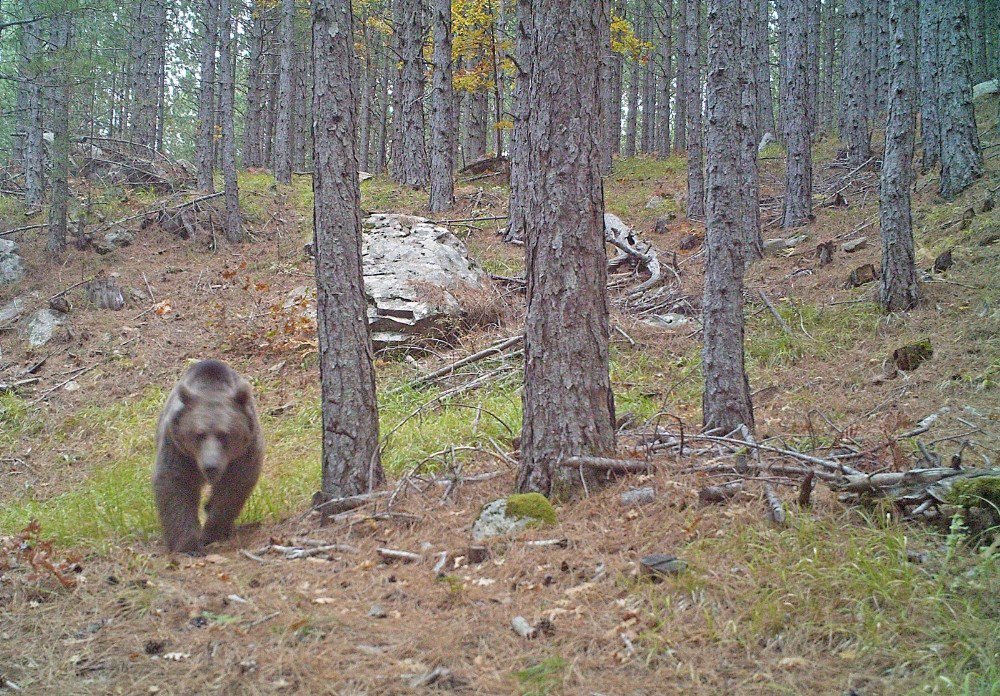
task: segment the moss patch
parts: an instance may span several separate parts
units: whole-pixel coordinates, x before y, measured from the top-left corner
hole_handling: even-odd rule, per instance
[[[978,507],[991,507],[996,511],[1000,511],[1000,476],[977,476],[979,477],[965,479],[956,483],[953,488],[952,494],[955,504],[965,508]]]
[[[530,518],[535,519],[546,525],[555,524],[557,520],[555,511],[548,499],[538,493],[529,493],[525,494],[515,494],[508,497],[506,509],[508,515],[517,519]]]

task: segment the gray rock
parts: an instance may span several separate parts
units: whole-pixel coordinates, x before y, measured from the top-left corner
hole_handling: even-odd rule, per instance
[[[1000,80],[995,79],[976,84],[973,88],[973,99],[974,101],[986,96],[1000,93]]]
[[[420,217],[396,214],[375,214],[365,220],[362,243],[364,284],[368,305],[368,318],[375,348],[403,345],[418,337],[432,334],[463,315],[461,296],[463,291],[482,289],[488,277],[469,257],[465,245],[447,229]],[[310,318],[316,318],[315,296],[304,285],[293,290],[284,304],[287,311],[296,308]]]
[[[369,616],[380,619],[387,618],[388,614],[384,608],[377,604],[371,607],[368,613]]]
[[[37,293],[16,297],[0,308],[0,327],[6,326],[12,324],[17,321],[22,313],[25,312],[29,304],[39,298]]]
[[[12,240],[4,239],[0,239],[0,284],[11,284],[16,283],[22,280],[26,272],[24,261],[19,254],[19,250],[17,244]]]
[[[650,503],[654,501],[656,496],[655,490],[651,487],[642,487],[628,490],[620,494],[619,499],[621,504],[625,507],[636,507]]]
[[[32,314],[26,321],[22,330],[22,334],[31,348],[37,348],[46,344],[52,339],[57,328],[66,324],[66,315],[51,309],[41,309]]]
[[[134,242],[135,236],[133,232],[123,228],[118,228],[107,233],[104,237],[104,241],[113,248],[120,248],[129,246]]]
[[[641,320],[643,323],[660,328],[673,329],[687,324],[691,321],[687,316],[676,313],[668,313],[664,314],[651,315]]]
[[[687,563],[673,555],[667,554],[653,554],[643,557],[640,561],[640,569],[643,574],[655,577],[661,577],[681,574],[687,567]]]
[[[664,197],[657,195],[653,195],[647,202],[645,208],[649,210],[658,208],[664,205],[665,201]]]
[[[803,234],[788,238],[779,238],[764,240],[763,249],[765,253],[773,253],[782,250],[794,247],[801,244],[809,239],[809,235]]]
[[[508,499],[504,498],[492,501],[484,506],[473,524],[472,531],[473,541],[477,543],[490,538],[513,535],[518,533],[530,527],[545,523],[546,521],[530,514],[519,516],[508,514]],[[543,505],[548,508],[550,514],[554,514],[549,503],[539,496]]]
[[[472,528],[472,538],[476,543],[490,538],[515,534],[529,527],[532,522],[532,518],[516,518],[506,515],[507,499],[500,499],[491,502],[484,506],[479,516],[475,521]]]
[[[867,247],[867,238],[862,237],[857,239],[851,240],[846,242],[841,245],[841,249],[846,253],[854,253]]]

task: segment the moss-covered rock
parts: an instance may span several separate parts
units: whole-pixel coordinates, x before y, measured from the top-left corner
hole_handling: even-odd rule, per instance
[[[518,519],[530,518],[543,524],[555,524],[557,520],[555,510],[550,501],[540,493],[513,494],[507,498],[506,511],[508,515]]]
[[[512,535],[531,527],[548,525],[556,523],[556,512],[548,499],[537,493],[511,495],[507,498],[496,500],[484,505],[472,528],[473,538],[476,542],[495,537]]]
[[[977,507],[989,507],[1000,512],[1000,476],[978,476],[956,482],[952,490],[952,499],[955,504],[964,508]]]

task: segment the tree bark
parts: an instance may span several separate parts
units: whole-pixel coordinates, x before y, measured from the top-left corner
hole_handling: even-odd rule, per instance
[[[248,33],[249,51],[245,124],[244,133],[243,158],[244,166],[257,168],[265,166],[267,161],[264,155],[265,117],[267,95],[264,76],[266,65],[266,40],[267,30],[266,19],[267,9],[261,0],[254,0],[252,18]],[[214,118],[203,118],[202,122],[209,131],[214,130]],[[209,146],[207,156],[212,159],[212,150]],[[218,0],[209,0],[214,5]]]
[[[783,138],[786,148],[785,195],[782,222],[782,227],[786,229],[808,223],[812,216],[812,176],[810,98],[810,90],[812,85],[809,42],[809,0],[778,0],[782,8],[781,14],[783,39],[782,44],[786,52],[782,59],[781,90],[780,106],[782,110]]]
[[[486,154],[488,129],[488,96],[483,88],[477,88],[469,94],[469,107],[465,155],[468,162],[474,162],[483,158]],[[485,56],[480,53],[477,57],[478,62],[485,60]]]
[[[49,75],[50,91],[50,126],[53,134],[50,177],[52,190],[48,220],[48,252],[53,255],[60,255],[66,247],[67,239],[69,193],[68,179],[69,169],[69,157],[70,77],[68,73],[66,52],[70,45],[72,29],[72,16],[69,11],[64,10],[50,16],[50,35],[48,41],[55,55]]]
[[[316,126],[314,136],[314,215],[318,329],[322,391],[323,439],[322,458],[322,494],[329,499],[368,493],[385,480],[379,456],[378,420],[372,347],[363,284],[360,203],[355,134],[357,94],[355,84],[352,16],[350,0],[313,0],[313,113]]]
[[[758,95],[758,110],[757,119],[758,125],[757,138],[758,144],[766,133],[775,133],[775,126],[774,103],[771,84],[770,45],[770,0],[759,0],[760,4],[756,16],[761,45],[761,50],[749,56],[755,66],[755,70]]]
[[[515,76],[513,100],[513,113],[514,121],[510,161],[510,189],[508,203],[508,224],[504,236],[506,242],[524,242],[526,235],[526,218],[528,162],[528,121],[527,100],[530,78],[531,55],[530,50],[530,25],[527,23],[531,13],[531,0],[518,0],[515,42]]]
[[[700,220],[705,218],[705,185],[702,146],[703,135],[702,128],[702,111],[703,105],[700,48],[700,39],[701,3],[697,0],[688,0],[686,8],[685,25],[685,36],[686,122],[687,156],[687,218]]]
[[[202,5],[202,17],[204,28],[200,72],[200,84],[198,108],[198,124],[196,148],[197,174],[197,184],[199,189],[208,192],[214,192],[214,123],[216,54],[218,43],[218,8],[216,0],[203,0]]]
[[[399,92],[399,110],[394,113],[395,131],[399,143],[395,150],[396,160],[393,167],[393,179],[398,183],[413,187],[421,187],[427,185],[429,177],[427,154],[424,139],[424,75],[422,51],[424,30],[422,0],[392,0],[393,18],[399,59],[401,63],[398,88]]]
[[[654,57],[651,55],[643,67],[642,86],[642,116],[639,148],[642,153],[647,154],[652,152],[655,148],[656,109],[657,85]],[[644,0],[642,20],[643,24],[642,35],[645,42],[650,43],[654,38],[654,21],[652,15],[652,9],[650,0]]]
[[[939,54],[941,65],[939,88],[939,115],[941,126],[941,174],[940,195],[946,199],[952,199],[971,185],[983,175],[984,164],[973,107],[968,26],[968,9],[965,0],[940,0],[941,16],[939,28]]]
[[[673,80],[672,61],[673,48],[672,43],[673,0],[662,0],[663,13],[657,22],[658,30],[657,34],[661,72],[659,84],[660,90],[657,102],[658,113],[657,117],[656,150],[660,158],[667,158],[670,154],[671,140],[671,84]]]
[[[703,400],[703,420],[706,428],[719,428],[727,433],[741,425],[753,429],[754,421],[749,386],[744,364],[743,277],[744,267],[743,223],[741,219],[745,206],[745,192],[738,170],[740,159],[740,139],[732,136],[745,130],[748,120],[739,113],[744,109],[742,81],[750,63],[741,43],[741,24],[746,18],[741,14],[741,0],[709,0],[708,20],[709,46],[706,147],[708,163],[706,247],[707,251],[703,307],[703,326],[704,344],[702,356],[705,385]]]
[[[530,8],[530,15],[524,21],[530,35],[529,68],[531,75],[527,98],[528,139],[527,214],[527,310],[525,340],[524,422],[521,441],[522,459],[517,486],[519,491],[536,491],[559,497],[575,491],[582,477],[595,475],[559,466],[568,457],[584,455],[607,456],[615,451],[615,415],[609,373],[608,339],[610,328],[607,295],[607,260],[604,248],[603,193],[599,167],[604,139],[599,71],[601,24],[609,21],[606,3],[587,0],[536,0],[519,4],[519,9]]]
[[[640,61],[636,57],[632,57],[629,64],[628,97],[628,112],[626,118],[624,157],[634,157],[637,153],[638,125],[639,95],[639,88],[641,69]]]
[[[860,166],[871,157],[870,128],[868,117],[868,54],[865,43],[865,15],[863,11],[863,0],[845,0],[844,65],[844,97],[845,101],[844,138],[847,142],[848,166],[855,167]]]
[[[911,188],[914,178],[913,166],[915,121],[918,0],[890,0],[890,50],[892,79],[885,139],[885,147],[880,186],[880,208],[882,251],[882,275],[880,289],[880,302],[885,310],[891,312],[908,310],[915,306],[919,297],[919,287],[916,273],[911,212]]]
[[[41,73],[39,65],[42,54],[43,36],[42,21],[35,21],[23,26],[22,30],[25,61],[22,72],[25,102],[25,114],[24,121],[25,133],[24,146],[25,202],[28,209],[37,209],[42,205],[44,198],[44,168],[45,164],[43,132],[43,114],[44,104]],[[25,3],[25,13],[32,18],[41,15],[33,3]]]
[[[219,59],[220,63],[220,99],[219,110],[221,122],[222,150],[222,166],[225,190],[225,216],[224,229],[227,240],[232,243],[241,243],[244,239],[244,233],[239,205],[239,198],[235,148],[234,106],[235,90],[235,60],[233,28],[233,15],[230,0],[219,0],[219,12],[221,33]]]
[[[429,211],[435,213],[453,208],[455,202],[453,173],[454,167],[454,115],[455,103],[452,79],[452,29],[451,0],[431,0],[431,6],[434,48],[433,57],[434,67],[432,93],[431,145]]]
[[[292,160],[291,135],[294,102],[293,98],[294,70],[294,32],[295,0],[281,0],[278,28],[278,95],[273,156],[275,177],[278,183],[287,184],[291,183],[291,164]]]
[[[834,124],[835,82],[834,73],[837,39],[837,0],[827,0],[823,3],[822,22],[822,72],[820,98],[820,107],[817,126],[818,132],[830,133]]]
[[[738,134],[740,143],[739,169],[742,179],[742,200],[745,206],[742,218],[744,254],[744,266],[748,267],[763,256],[763,241],[760,222],[760,186],[758,152],[761,128],[759,120],[760,116],[758,73],[755,57],[766,50],[766,36],[761,33],[761,23],[758,16],[759,5],[755,2],[740,8],[740,23],[741,59],[746,62],[740,75],[741,102],[739,115],[740,127]]]
[[[677,31],[675,45],[676,62],[675,121],[673,149],[675,153],[687,153],[687,110],[686,106],[687,84],[686,48],[687,34],[685,26],[685,19],[687,15],[687,4],[689,0],[678,0],[676,13],[677,21]]]
[[[919,3],[919,41],[920,125],[922,147],[921,170],[926,173],[940,162],[941,146],[941,124],[939,116],[939,102],[941,69],[939,52],[940,14],[939,3],[925,0]]]
[[[388,45],[382,45],[381,78],[379,82],[379,118],[377,138],[374,156],[374,165],[375,173],[382,174],[387,171],[387,165],[389,114],[389,93],[388,89],[390,69],[390,53]]]

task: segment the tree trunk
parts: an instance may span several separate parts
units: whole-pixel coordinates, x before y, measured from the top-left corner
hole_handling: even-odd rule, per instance
[[[278,183],[289,184],[291,180],[291,132],[294,104],[293,95],[294,75],[294,32],[295,0],[280,0],[280,13],[278,27],[278,96],[273,157],[275,177]]]
[[[745,207],[742,218],[744,253],[744,265],[748,267],[763,256],[763,241],[760,222],[760,186],[758,152],[761,128],[759,121],[760,115],[758,74],[755,57],[766,49],[766,36],[761,33],[761,23],[758,16],[759,5],[755,2],[740,8],[740,32],[741,52],[737,55],[747,63],[741,65],[743,70],[740,76],[740,126],[738,133],[740,141],[739,162],[738,168],[742,179],[742,197]]]
[[[266,65],[266,9],[261,0],[256,0],[253,5],[252,18],[248,39],[250,50],[248,64],[246,110],[243,151],[243,162],[245,167],[259,168],[266,165],[263,149],[265,113],[267,95],[264,76]],[[203,127],[210,131],[214,119],[201,117]],[[214,6],[218,0],[210,0]],[[207,156],[211,158],[211,147]]]
[[[622,137],[623,102],[624,78],[624,57],[622,53],[615,51],[612,57],[612,77],[609,134],[613,155],[621,155]],[[615,17],[625,18],[627,4],[626,0],[616,0],[613,12]]]
[[[614,111],[613,82],[615,55],[612,50],[611,40],[610,11],[610,0],[600,0],[609,3],[607,12],[609,21],[600,25],[601,32],[598,38],[601,52],[598,68],[601,72],[599,79],[601,86],[601,109],[603,116],[603,145],[600,163],[601,173],[606,176],[611,174],[613,163],[613,154],[612,133],[614,125],[611,120]]]
[[[556,497],[571,493],[589,474],[559,466],[566,458],[577,455],[606,456],[615,452],[615,415],[609,373],[608,341],[610,328],[607,294],[607,260],[604,248],[603,193],[599,167],[604,140],[599,72],[593,68],[601,58],[600,25],[609,21],[606,3],[587,0],[536,0],[519,4],[519,9],[530,8],[530,16],[524,20],[530,36],[529,65],[531,76],[527,97],[528,142],[527,202],[527,308],[525,342],[524,416],[521,443],[522,459],[517,486],[520,491],[536,491]]]
[[[227,240],[232,243],[238,243],[244,241],[244,234],[239,206],[239,199],[235,147],[234,111],[235,81],[233,22],[233,13],[229,0],[219,0],[219,20],[221,33],[219,59],[220,63],[220,98],[219,109],[221,122],[222,148],[222,166],[225,189],[225,214],[224,229]]]
[[[641,132],[639,148],[642,153],[647,154],[655,150],[656,98],[657,89],[656,80],[655,61],[651,55],[643,67],[642,86],[642,111]],[[642,35],[644,41],[651,42],[654,36],[654,21],[651,13],[650,0],[644,0],[642,20],[643,24]]]
[[[677,153],[687,153],[687,120],[686,97],[687,93],[686,52],[687,35],[685,25],[688,0],[678,0],[676,13],[677,21],[677,31],[675,43],[676,60],[675,121],[673,149]]]
[[[939,115],[941,126],[941,174],[940,195],[946,199],[952,199],[971,185],[983,175],[984,164],[973,107],[967,6],[965,0],[940,0],[941,13],[939,40],[939,54],[941,66],[940,81]]]
[[[295,56],[295,101],[292,155],[292,170],[304,170],[311,132],[311,125],[308,110],[310,82],[308,72],[309,57],[305,51],[297,50]]]
[[[808,127],[811,138],[817,131],[820,75],[820,6],[821,0],[806,0],[805,7],[806,37],[806,96]]]
[[[200,84],[198,108],[198,126],[196,147],[197,177],[198,188],[207,192],[214,192],[214,119],[216,54],[218,43],[218,8],[215,0],[204,0],[202,7],[204,29],[200,71]]]
[[[697,0],[688,0],[686,9],[685,26],[685,54],[686,102],[687,174],[687,218],[700,220],[705,218],[705,192],[704,165],[702,151],[702,112],[703,104],[700,50],[700,39],[701,3]]]
[[[399,142],[394,151],[396,158],[393,168],[393,179],[398,183],[413,187],[427,186],[429,174],[424,136],[424,75],[422,49],[424,29],[422,11],[422,0],[392,0],[393,18],[399,58],[401,64],[399,84],[399,111],[394,113],[395,131]]]
[[[921,170],[926,173],[940,162],[941,148],[941,123],[939,115],[939,103],[941,68],[939,52],[940,16],[939,3],[925,0],[919,3],[919,40],[920,126],[922,147]]]
[[[845,119],[843,136],[847,143],[848,166],[855,167],[860,166],[871,157],[870,128],[868,117],[868,73],[867,52],[865,42],[863,0],[845,0],[844,62],[844,79]]]
[[[670,155],[671,137],[671,110],[670,106],[671,90],[671,84],[673,80],[672,62],[672,26],[673,0],[662,0],[663,10],[663,16],[657,21],[659,55],[661,67],[660,86],[660,91],[657,103],[658,107],[656,149],[660,158],[665,158]]]
[[[758,144],[765,133],[775,133],[775,126],[774,103],[771,84],[770,47],[770,0],[759,0],[760,4],[756,16],[761,45],[761,50],[748,58],[754,62],[758,95],[757,99],[758,109],[757,119],[758,125],[757,140]]]
[[[25,191],[25,203],[28,209],[40,208],[44,199],[44,168],[45,164],[43,132],[43,114],[44,104],[42,83],[39,64],[42,53],[43,37],[42,21],[35,21],[23,27],[23,41],[25,61],[22,75],[24,80],[25,110],[24,124],[25,128],[24,151]],[[26,15],[33,17],[40,16],[33,3],[25,5]]]
[[[508,225],[504,235],[504,242],[521,242],[525,241],[526,218],[528,157],[527,148],[528,137],[527,100],[530,76],[531,57],[530,50],[531,43],[529,18],[531,11],[531,0],[518,0],[517,11],[517,22],[515,38],[515,78],[513,100],[513,113],[514,121],[510,162],[510,187],[508,203]]]
[[[158,128],[158,109],[162,98],[159,79],[162,65],[165,59],[166,11],[165,0],[141,0],[134,5],[130,53],[132,64],[129,128],[131,140],[152,149],[156,149]]]
[[[453,173],[454,167],[454,114],[455,102],[452,81],[452,29],[451,0],[431,0],[434,51],[433,56],[434,68],[432,88],[432,100],[429,209],[433,214],[453,208],[455,202]]]
[[[629,64],[628,97],[628,112],[626,117],[625,140],[625,146],[624,153],[625,157],[634,157],[637,153],[639,86],[641,70],[640,61],[633,56]]]
[[[72,15],[66,10],[50,16],[50,30],[49,43],[55,55],[49,75],[50,89],[50,108],[51,129],[53,134],[50,176],[52,191],[48,220],[49,230],[47,249],[50,254],[59,256],[66,247],[67,237],[69,192],[68,182],[69,166],[69,144],[70,82],[65,54],[70,44],[72,27]]]
[[[783,137],[786,148],[785,194],[782,227],[786,229],[808,223],[812,216],[812,169],[809,91],[813,82],[810,76],[809,29],[809,0],[779,0],[781,7],[783,46],[786,52],[782,59],[781,90],[780,107],[782,111]]]
[[[357,94],[353,72],[354,57],[351,2],[347,0],[313,0],[313,113],[317,127],[314,136],[314,216],[318,330],[322,392],[323,439],[322,456],[322,495],[328,499],[368,493],[385,480],[379,456],[378,419],[372,349],[363,284],[360,203],[355,137]]]
[[[389,109],[389,93],[388,89],[390,69],[390,53],[388,45],[382,45],[381,78],[379,84],[379,114],[378,131],[374,159],[374,173],[383,174],[387,171]]]
[[[885,310],[891,312],[908,310],[916,305],[919,295],[919,287],[916,273],[911,213],[911,187],[914,179],[913,166],[915,119],[916,60],[918,0],[891,0],[890,25],[891,86],[880,187],[880,205],[882,252],[882,274],[880,290],[880,302]]]
[[[705,386],[703,401],[703,426],[729,432],[741,425],[753,429],[754,421],[748,380],[744,364],[744,331],[743,298],[744,245],[740,240],[745,234],[742,217],[748,202],[738,169],[741,159],[739,142],[748,135],[732,137],[746,128],[749,120],[740,113],[744,109],[742,80],[750,66],[749,58],[741,44],[741,23],[750,19],[742,16],[740,0],[709,0],[708,21],[709,49],[706,150],[709,163],[707,192],[706,259],[703,310],[703,346],[702,357]]]
[[[822,74],[820,94],[820,107],[817,126],[817,131],[827,133],[831,132],[834,121],[835,86],[834,75],[834,70],[836,51],[837,0],[827,0],[823,3],[822,22]]]
[[[465,153],[468,162],[474,162],[483,158],[486,154],[488,123],[488,97],[483,88],[477,88],[469,94],[469,105],[466,146]],[[480,53],[477,57],[477,63],[486,60],[484,56]]]

